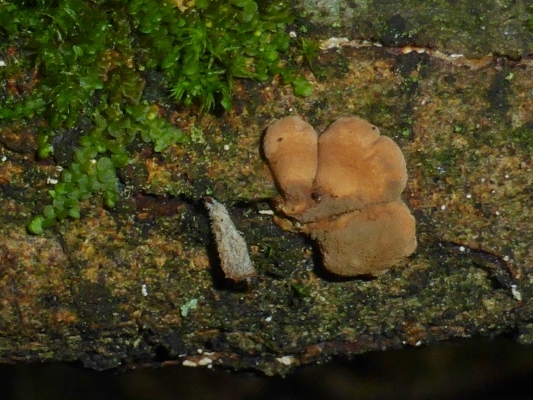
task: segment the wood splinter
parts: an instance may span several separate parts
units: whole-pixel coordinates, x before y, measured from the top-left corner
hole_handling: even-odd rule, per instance
[[[248,252],[247,245],[242,235],[237,229],[230,216],[225,206],[211,197],[204,197],[204,201],[211,221],[211,229],[214,236],[222,270],[227,278],[237,282],[244,281],[248,281],[257,274],[254,268]]]

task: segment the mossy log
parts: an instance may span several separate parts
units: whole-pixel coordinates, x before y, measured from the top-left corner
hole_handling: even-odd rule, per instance
[[[304,99],[295,97],[290,88],[275,80],[263,85],[237,81],[233,110],[219,116],[205,115],[201,118],[176,110],[173,121],[184,126],[195,123],[202,127],[202,134],[188,145],[173,145],[160,154],[141,144],[134,163],[119,172],[123,185],[122,198],[115,209],[104,209],[96,199],[84,203],[80,220],[69,220],[38,236],[27,233],[28,220],[48,201],[48,191],[60,174],[52,160],[36,160],[31,145],[35,132],[2,133],[0,152],[0,258],[0,362],[79,361],[93,369],[172,363],[256,370],[269,374],[284,373],[297,366],[362,352],[423,345],[453,338],[512,333],[523,343],[533,343],[533,196],[533,61],[524,52],[523,41],[506,52],[499,45],[473,48],[469,57],[448,57],[456,51],[456,44],[438,40],[418,43],[411,34],[412,46],[440,45],[436,48],[410,51],[401,43],[383,42],[384,46],[347,46],[322,51],[306,73],[314,86],[314,94]],[[380,127],[381,133],[394,139],[405,154],[409,176],[404,200],[416,217],[419,246],[415,254],[377,279],[342,279],[325,272],[309,239],[277,228],[270,216],[260,213],[276,193],[260,151],[261,138],[270,121],[291,114],[299,114],[320,132],[340,116],[357,115]],[[202,197],[206,194],[225,204],[248,244],[258,277],[248,283],[233,284],[222,277]],[[457,39],[478,43],[476,32],[465,33],[457,26]],[[531,21],[514,38],[528,38],[531,51]],[[364,14],[386,28],[388,19],[373,19],[370,4]],[[410,20],[400,7],[395,14]],[[496,38],[497,32],[478,32]]]

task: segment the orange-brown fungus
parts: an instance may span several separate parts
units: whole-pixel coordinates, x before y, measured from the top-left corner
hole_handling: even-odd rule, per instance
[[[409,210],[400,197],[406,185],[407,175],[405,161],[400,149],[389,137],[380,136],[378,128],[363,120],[353,117],[341,118],[335,122],[318,138],[313,128],[298,117],[288,117],[275,122],[268,128],[264,141],[264,151],[273,176],[282,195],[276,204],[277,211],[291,219],[298,230],[307,233],[318,242],[326,269],[336,274],[347,276],[366,275],[378,276],[416,249],[415,221]],[[283,227],[289,225],[278,217],[278,222]]]
[[[310,195],[317,168],[317,157],[318,135],[312,126],[297,117],[286,117],[271,124],[267,129],[263,144],[263,149],[269,165],[271,172],[283,198],[279,205],[282,209],[284,214],[291,216],[297,215],[310,206]]]

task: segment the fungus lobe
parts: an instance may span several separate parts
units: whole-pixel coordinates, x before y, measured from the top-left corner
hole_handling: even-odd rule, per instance
[[[277,211],[292,220],[301,232],[305,233],[318,242],[325,268],[336,274],[347,276],[368,275],[376,276],[384,272],[403,258],[411,254],[416,249],[415,221],[409,210],[400,197],[407,181],[407,174],[405,160],[399,148],[390,138],[380,135],[378,128],[360,118],[352,117],[340,118],[318,137],[312,127],[298,117],[282,118],[268,127],[263,143],[265,156],[281,195],[276,204]],[[278,222],[283,227],[288,225],[278,218]]]
[[[292,116],[281,119],[268,126],[263,142],[263,150],[276,184],[281,193],[283,200],[279,205],[285,214],[292,216],[297,215],[310,206],[310,200],[309,193],[311,192],[317,168],[318,136],[313,127],[298,117]]]
[[[320,221],[308,226],[310,236],[317,241],[320,249],[325,267],[333,273],[344,276],[369,275],[377,276],[385,272],[404,257],[409,255],[416,249],[415,226],[415,221],[406,205],[399,201],[372,205],[362,209],[343,214],[339,217],[330,221]]]

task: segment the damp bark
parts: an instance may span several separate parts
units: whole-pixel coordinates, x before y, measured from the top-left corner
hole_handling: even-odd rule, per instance
[[[93,369],[165,364],[182,364],[252,370],[280,375],[298,366],[368,351],[425,345],[453,338],[511,333],[523,343],[533,343],[533,252],[532,248],[533,126],[533,64],[524,43],[531,53],[531,22],[511,20],[518,32],[504,45],[498,40],[486,42],[486,35],[497,37],[496,31],[480,31],[474,23],[451,28],[458,43],[442,39],[443,29],[413,29],[429,22],[425,19],[418,22],[407,1],[392,15],[382,10],[363,27],[356,12],[368,16],[380,10],[379,2],[349,2],[359,7],[348,22],[336,17],[334,11],[321,10],[322,21],[310,10],[301,23],[310,30],[327,21],[333,33],[358,32],[357,38],[383,42],[383,47],[344,47],[321,52],[310,70],[304,71],[313,82],[314,94],[306,99],[294,97],[290,88],[275,80],[258,86],[245,81],[236,82],[234,110],[218,116],[180,115],[180,124],[200,123],[202,133],[195,142],[172,146],[158,155],[142,144],[133,164],[120,171],[124,194],[115,209],[104,209],[96,199],[84,204],[80,220],[69,220],[40,236],[27,234],[27,222],[48,199],[47,195],[59,173],[51,160],[35,160],[31,129],[12,128],[30,133],[25,141],[3,129],[0,151],[1,224],[0,253],[0,362],[79,361]],[[260,151],[261,138],[270,121],[293,113],[299,114],[320,132],[340,116],[357,115],[369,121],[397,142],[405,155],[409,177],[403,198],[416,217],[419,245],[414,255],[376,280],[341,279],[325,272],[310,242],[300,235],[281,231],[263,211],[276,193]],[[249,283],[234,284],[223,279],[202,197],[210,195],[227,205],[233,220],[246,239],[258,277]],[[468,60],[457,61],[430,53],[402,52],[403,42],[389,42],[389,36],[408,38],[411,46],[431,46],[446,54],[470,49]],[[490,21],[489,11],[477,6],[484,21]],[[508,14],[517,11],[509,4]]]

